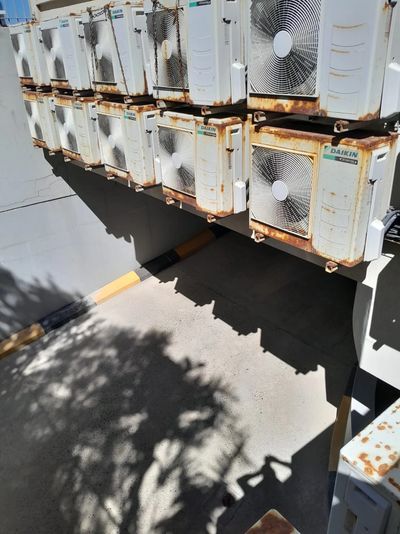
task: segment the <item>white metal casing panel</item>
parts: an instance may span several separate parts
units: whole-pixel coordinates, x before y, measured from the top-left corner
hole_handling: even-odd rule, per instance
[[[61,149],[61,145],[56,122],[54,102],[54,96],[51,94],[43,94],[39,93],[37,96],[39,115],[43,129],[44,137],[47,147],[51,151],[57,151]]]
[[[241,119],[236,118],[228,119],[211,119],[206,126],[203,119],[198,117],[196,121],[195,150],[195,167],[196,201],[199,210],[222,217],[247,209],[246,188],[248,177],[246,173],[245,148],[246,139],[245,135],[247,122],[242,123]]]
[[[400,528],[400,471],[399,467],[400,447],[398,436],[400,421],[400,399],[361,432],[341,450],[331,514],[328,529],[328,534],[335,534],[339,532],[386,534],[398,532]]]
[[[191,99],[188,87],[187,49],[187,0],[162,0],[157,3],[155,12],[152,0],[144,0],[144,11],[146,19],[143,29],[143,46],[145,69],[148,87],[152,89],[154,98],[175,101],[185,101],[190,103]],[[179,26],[175,23],[179,19]],[[155,42],[157,50],[155,54]]]
[[[386,67],[390,31],[395,32],[400,30],[398,25],[391,27],[393,12],[397,20],[398,7],[393,8],[384,0],[353,0],[350,4],[345,0],[339,0],[335,2],[326,2],[326,13],[324,19],[322,53],[322,62],[320,70],[320,107],[327,111],[328,116],[352,119],[379,117]],[[396,54],[400,54],[400,48]]]
[[[79,150],[82,161],[88,165],[99,165],[101,161],[96,122],[97,120],[96,108],[94,100],[86,99],[82,101],[78,99],[73,103],[73,109],[78,141]]]
[[[147,129],[146,125],[148,121],[155,120],[155,114],[156,110],[148,111],[149,106],[130,106],[129,110],[125,110],[124,119],[125,130],[129,147],[127,155],[128,168],[135,183],[146,187],[156,185],[159,181],[154,168],[153,148],[151,131]]]
[[[35,60],[32,42],[32,31],[31,24],[18,24],[20,25],[10,26],[9,29],[18,76],[22,79],[29,79],[33,82],[37,76]]]
[[[51,81],[52,86],[77,90],[87,90],[91,88],[83,30],[83,26],[80,17],[69,16],[40,23],[40,34],[47,66]]]
[[[187,20],[188,56],[188,76],[191,100],[198,105],[222,105],[234,103],[246,99],[245,76],[244,41],[242,33],[242,22],[241,18],[242,0],[208,0],[204,1],[188,0]]]
[[[89,72],[94,88],[106,92],[125,94],[135,96],[147,94],[146,82],[144,68],[143,41],[142,31],[144,15],[142,9],[129,4],[119,5],[93,12],[92,16],[88,13],[82,14],[85,30],[86,49],[89,65]],[[110,58],[112,64],[96,70],[94,63],[97,59],[101,68],[102,58],[107,56]],[[94,28],[96,44],[92,51],[91,34]]]
[[[258,223],[267,226],[266,234],[277,238],[341,264],[351,266],[364,260],[364,252],[370,224],[375,219],[381,220],[389,209],[390,195],[393,183],[398,141],[397,136],[377,138],[363,139],[343,139],[339,145],[333,144],[333,136],[275,128],[262,128],[258,134],[252,129],[252,147],[265,147],[280,154],[287,153],[301,158],[308,157],[312,162],[312,178],[309,205],[307,212],[309,218],[307,235],[302,238],[297,237],[283,227],[279,228],[270,223],[269,215],[261,211],[263,195],[271,195],[268,184],[259,186],[254,177],[254,162],[250,186],[250,211],[251,227],[258,231]],[[292,194],[288,185],[287,195],[282,201],[282,208],[288,202],[287,209],[296,215],[297,191]],[[282,180],[279,176],[270,176],[269,181]],[[367,259],[376,259],[382,252],[377,250],[374,258]],[[277,200],[277,210],[281,202]]]
[[[260,68],[256,60],[257,49],[265,50],[265,46],[260,48],[256,46],[259,31],[251,27],[256,24],[250,22],[249,53],[250,72],[249,91],[249,108],[326,116],[351,120],[365,120],[388,116],[400,110],[400,39],[398,35],[400,31],[400,7],[394,3],[390,5],[387,0],[353,0],[350,4],[344,0],[333,1],[321,0],[321,8],[319,30],[318,58],[313,76],[315,76],[315,90],[308,94],[301,89],[294,92],[295,98],[289,92],[280,94],[261,90],[262,82],[253,83],[263,76],[262,70],[269,73],[272,80],[281,74],[277,71],[269,70],[267,66]],[[283,38],[287,33],[281,31],[270,37],[272,48],[285,59],[297,45],[295,36]],[[301,46],[296,56],[303,62],[297,66],[299,71],[304,70],[308,62],[307,53],[311,53],[312,45],[304,51],[304,42],[300,40]],[[304,30],[306,35],[313,35],[307,28],[307,17],[293,17],[293,23]],[[250,5],[254,12],[254,6],[263,4],[262,0],[251,0]],[[307,0],[307,3],[314,2],[318,4],[319,0]]]
[[[39,28],[39,23],[35,22],[31,22],[31,31],[32,47],[35,65],[35,71],[33,79],[34,83],[40,86],[50,86],[50,78],[45,57],[43,45],[41,41],[41,34]]]

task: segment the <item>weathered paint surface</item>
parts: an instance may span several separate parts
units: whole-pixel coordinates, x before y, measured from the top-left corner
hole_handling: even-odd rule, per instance
[[[356,436],[351,442],[342,449],[342,459],[361,474],[368,479],[371,484],[377,484],[382,485],[394,496],[396,500],[400,500],[400,442],[399,438],[400,430],[400,399],[372,423]]]

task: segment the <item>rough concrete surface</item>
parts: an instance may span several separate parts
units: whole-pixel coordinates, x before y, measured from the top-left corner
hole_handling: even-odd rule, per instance
[[[241,534],[272,507],[278,509],[302,534],[326,532],[329,440],[337,408],[355,358],[350,323],[355,284],[337,275],[327,276],[322,269],[231,233],[180,264],[126,292],[0,363],[0,422],[2,430],[0,464],[0,531],[9,534],[169,534]]]

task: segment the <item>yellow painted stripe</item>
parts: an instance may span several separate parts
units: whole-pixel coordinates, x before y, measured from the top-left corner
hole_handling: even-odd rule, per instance
[[[329,463],[329,471],[336,471],[338,464],[340,455],[340,451],[344,444],[347,422],[351,406],[351,397],[344,395],[337,411],[337,417],[335,422],[331,440]]]
[[[100,304],[122,292],[127,289],[136,285],[141,281],[139,277],[135,272],[131,271],[96,291],[91,295],[96,304]]]
[[[175,252],[178,254],[181,259],[187,258],[189,256],[193,254],[202,248],[210,242],[215,239],[215,234],[211,230],[207,229],[201,233],[185,243],[175,248]]]
[[[45,334],[44,330],[40,324],[34,324],[14,334],[9,338],[5,340],[0,343],[0,359],[10,354],[40,338]]]

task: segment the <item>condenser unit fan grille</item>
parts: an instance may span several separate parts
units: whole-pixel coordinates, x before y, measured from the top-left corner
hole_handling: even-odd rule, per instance
[[[42,128],[40,124],[38,108],[36,101],[35,103],[25,100],[24,102],[25,108],[28,118],[28,122],[30,131],[33,138],[43,141],[44,139]]]
[[[15,55],[17,67],[18,72],[19,76],[26,77],[31,77],[31,74],[29,64],[26,53],[26,48],[24,40],[23,35],[19,34],[11,34],[11,40]]]
[[[250,92],[256,94],[312,97],[316,95],[317,69],[321,11],[321,0],[251,0],[251,30],[249,66]]]
[[[62,48],[58,28],[50,28],[48,29],[43,29],[41,33],[42,35],[42,39],[46,56],[49,73],[52,80],[65,80],[66,76],[62,52]]]
[[[89,23],[84,25],[85,38],[88,48],[90,70],[90,74],[95,79],[92,81],[112,84],[115,83],[115,75],[112,56],[112,44],[110,41],[109,26],[110,22],[107,20],[100,20],[100,21]]]
[[[62,148],[76,153],[79,153],[74,121],[72,108],[64,106],[56,105],[55,108],[56,119]]]
[[[123,135],[121,122],[121,118],[103,114],[98,114],[99,140],[105,164],[109,165],[118,169],[126,171],[127,170],[127,166],[123,141]]]
[[[159,130],[160,152],[163,180],[163,184],[167,187],[195,197],[194,151],[194,145],[193,134],[188,131],[168,128],[160,126]]]
[[[251,200],[251,218],[267,225],[307,238],[309,234],[309,222],[313,169],[313,160],[310,156],[275,150],[254,145],[253,150]]]
[[[187,89],[188,85],[187,62],[184,26],[184,14],[182,9],[175,10],[162,10],[151,13],[146,16],[149,43],[149,47],[152,55],[153,71],[153,77],[156,87],[176,89]],[[178,33],[178,19],[179,21],[179,36]]]

